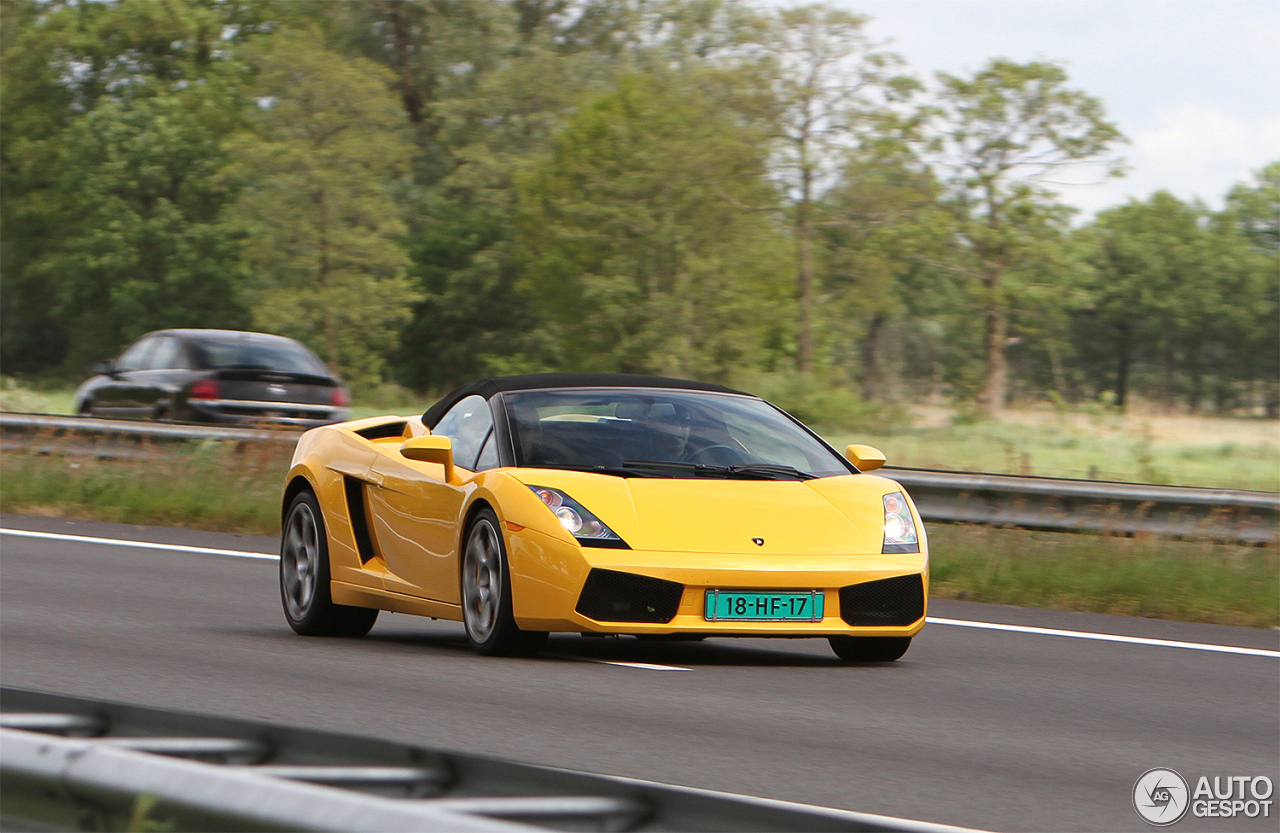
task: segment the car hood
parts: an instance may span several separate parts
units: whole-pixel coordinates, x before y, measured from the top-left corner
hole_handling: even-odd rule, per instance
[[[522,469],[511,472],[523,483],[560,489],[602,520],[635,550],[736,554],[741,553],[844,554],[881,551],[883,531],[883,494],[902,490],[896,482],[873,475],[834,476],[803,481],[631,478],[545,469]]]

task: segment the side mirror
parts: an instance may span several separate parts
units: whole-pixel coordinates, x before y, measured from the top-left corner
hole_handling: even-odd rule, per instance
[[[93,363],[89,369],[91,375],[101,375],[114,376],[116,372],[114,360],[106,360]]]
[[[862,444],[851,444],[846,447],[845,454],[848,460],[854,464],[860,471],[865,472],[875,470],[885,465],[886,457],[881,451],[871,446]]]
[[[455,479],[451,439],[446,436],[427,435],[406,440],[402,445],[400,451],[401,455],[412,460],[441,464],[444,468],[444,482],[452,483]]]

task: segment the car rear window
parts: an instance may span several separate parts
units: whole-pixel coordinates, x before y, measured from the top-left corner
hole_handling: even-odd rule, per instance
[[[193,346],[202,367],[216,369],[238,368],[267,370],[327,377],[331,375],[322,362],[304,346],[290,339],[256,337],[247,334],[243,337],[237,336],[203,339]]]

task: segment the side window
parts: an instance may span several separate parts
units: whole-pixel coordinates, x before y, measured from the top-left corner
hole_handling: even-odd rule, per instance
[[[116,362],[116,369],[120,371],[133,371],[142,369],[146,367],[150,352],[155,345],[157,339],[153,337],[144,339],[136,343],[126,350]]]
[[[495,432],[490,431],[480,453],[474,470],[478,472],[498,467],[499,461],[495,436]]]
[[[432,431],[434,435],[446,436],[451,439],[455,464],[465,469],[476,470],[476,461],[481,449],[481,445],[492,430],[493,422],[487,399],[474,394],[461,400],[443,416]]]
[[[182,351],[180,342],[176,338],[170,337],[157,337],[156,345],[145,361],[145,366],[141,369],[154,370],[163,370],[176,368],[184,366],[180,361]]]

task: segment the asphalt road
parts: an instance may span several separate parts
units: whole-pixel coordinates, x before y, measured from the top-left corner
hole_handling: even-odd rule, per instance
[[[306,639],[293,634],[283,622],[272,561],[0,535],[0,683],[17,686],[353,732],[526,761],[944,823],[1000,830],[1149,830],[1131,806],[1135,780],[1150,767],[1173,767],[1193,784],[1203,776],[1266,775],[1280,785],[1280,659],[1258,656],[929,624],[903,660],[889,665],[843,666],[820,640],[711,640],[695,645],[557,636],[537,659],[480,659],[466,648],[460,626],[387,613],[363,640]],[[934,601],[930,616],[1274,650],[1280,649],[1280,632]],[[0,527],[261,552],[274,551],[274,539],[0,515]],[[1183,819],[1173,830],[1276,831],[1276,801],[1268,819]]]

